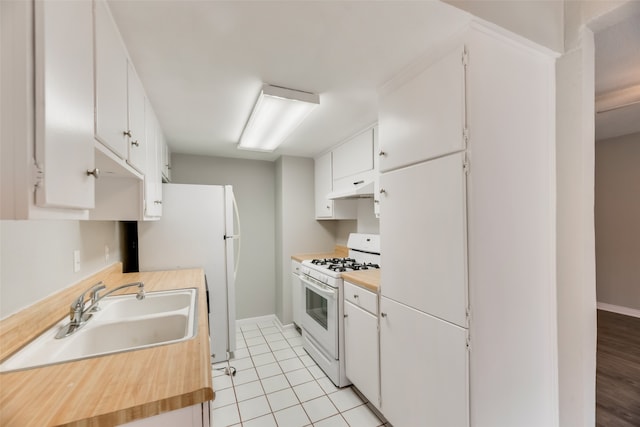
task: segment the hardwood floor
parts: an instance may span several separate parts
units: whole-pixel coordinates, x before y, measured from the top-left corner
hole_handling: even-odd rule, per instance
[[[597,317],[598,324],[597,351],[596,396],[596,425],[600,427],[640,427],[640,318],[636,318],[600,310],[598,310]]]

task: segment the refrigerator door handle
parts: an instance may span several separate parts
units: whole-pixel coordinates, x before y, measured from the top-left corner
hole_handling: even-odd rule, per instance
[[[240,240],[241,232],[241,225],[239,213],[237,204],[234,193],[232,191],[231,196],[234,215],[237,221],[237,229],[238,227],[237,234],[228,237],[233,239],[237,239],[238,244],[237,255],[234,260],[235,263],[234,268],[234,277],[236,277],[238,269],[241,252],[241,238]]]

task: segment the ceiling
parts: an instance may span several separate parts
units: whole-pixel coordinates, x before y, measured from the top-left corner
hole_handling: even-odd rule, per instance
[[[315,156],[377,121],[377,91],[388,80],[427,51],[429,46],[465,25],[471,18],[469,14],[439,1],[289,1],[151,0],[109,0],[111,10],[173,152],[228,157],[274,160],[281,155]],[[263,83],[320,94],[320,104],[274,153],[250,152],[235,147]],[[630,2],[630,6],[613,18],[605,19],[595,28],[595,61],[596,97],[640,83],[640,8]],[[596,114],[596,140],[640,131],[640,103],[633,106]]]
[[[616,14],[616,19],[609,19],[603,27],[599,25],[595,32],[595,90],[596,98],[605,98],[633,87],[638,87],[637,91],[640,95],[640,3],[627,7],[624,14]],[[633,133],[640,132],[640,102],[636,104],[602,113],[596,113],[596,140],[600,140]]]
[[[266,1],[110,0],[109,4],[128,50],[173,152],[216,156],[274,160],[281,155],[313,157],[377,121],[377,89],[427,50],[430,45],[465,25],[471,17],[467,13],[438,1]],[[320,104],[274,153],[265,153],[237,150],[236,145],[263,83],[320,94]]]

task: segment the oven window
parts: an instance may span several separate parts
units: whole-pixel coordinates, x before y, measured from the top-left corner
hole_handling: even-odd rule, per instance
[[[305,288],[306,292],[306,303],[305,305],[307,314],[326,330],[328,330],[328,312],[327,299],[309,289],[310,288]]]

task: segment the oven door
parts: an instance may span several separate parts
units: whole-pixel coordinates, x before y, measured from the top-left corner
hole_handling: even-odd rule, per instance
[[[300,275],[301,282],[302,280],[304,293],[303,297],[304,305],[302,315],[302,327],[307,334],[311,335],[318,344],[322,347],[322,351],[331,358],[338,360],[338,312],[339,290],[324,284],[306,275]]]

